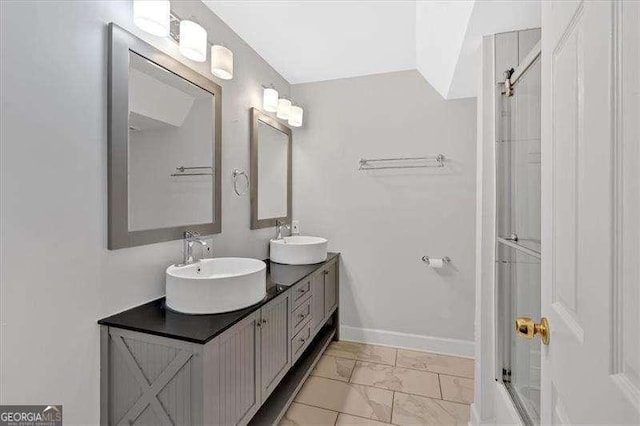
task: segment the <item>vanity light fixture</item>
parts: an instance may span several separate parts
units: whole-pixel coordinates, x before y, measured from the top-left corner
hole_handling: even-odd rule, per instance
[[[135,25],[142,30],[156,36],[165,37],[169,35],[170,29],[170,4],[169,0],[133,0],[133,12]]]
[[[303,118],[303,110],[302,108],[298,106],[292,105],[290,108],[290,112],[288,122],[289,125],[293,127],[300,127],[302,126]]]
[[[278,109],[278,97],[279,95],[273,84],[270,87],[264,86],[263,97],[263,101],[262,106],[264,111],[271,112],[276,112]]]
[[[211,71],[213,75],[224,80],[228,80],[233,78],[233,51],[222,45],[213,45],[211,48]]]
[[[207,32],[201,25],[189,20],[180,20],[180,29],[179,50],[181,54],[190,59],[198,62],[202,62],[206,61],[207,53]]]
[[[286,120],[289,118],[291,107],[291,101],[287,99],[281,97],[278,101],[278,106],[276,116],[280,119]]]

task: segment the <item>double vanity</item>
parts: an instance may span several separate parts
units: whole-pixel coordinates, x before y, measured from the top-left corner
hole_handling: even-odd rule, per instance
[[[183,259],[165,270],[166,296],[98,321],[101,329],[101,425],[140,424],[222,425],[277,424],[330,341],[338,338],[339,254],[327,253],[327,239],[292,235],[292,130],[274,117],[255,108],[248,108],[251,124],[249,173],[233,166],[233,193],[240,198],[247,195],[246,206],[251,209],[250,229],[276,228],[275,238],[269,241],[269,260],[234,257],[210,257],[214,235],[222,232],[222,149],[221,131],[222,87],[114,24],[109,25],[109,185],[108,249],[113,250],[180,239],[184,241]]]
[[[311,265],[290,265],[258,261],[265,267],[266,295],[257,303],[245,308],[223,313],[194,315],[177,312],[167,307],[167,299],[161,298],[99,321],[101,328],[101,423],[106,424],[192,424],[202,425],[272,424],[281,418],[329,342],[338,336],[338,254],[329,253],[324,262]],[[238,258],[221,258],[202,261],[182,268],[215,268],[218,262],[236,268]],[[220,283],[228,291],[230,284],[223,277]],[[179,305],[190,308],[201,309],[203,305]],[[166,274],[176,274],[171,266]],[[221,299],[228,299],[226,294],[219,293]],[[210,281],[199,285],[210,287]]]

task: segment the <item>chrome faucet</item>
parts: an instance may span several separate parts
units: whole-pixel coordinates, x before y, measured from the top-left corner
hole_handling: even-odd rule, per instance
[[[200,234],[190,231],[184,231],[183,250],[183,261],[181,266],[192,264],[200,261],[200,259],[194,258],[193,251],[193,247],[196,243],[201,245],[203,249],[208,246],[207,242],[200,238]]]
[[[285,228],[290,231],[290,225],[289,225],[282,221],[278,220],[276,220],[276,235],[275,240],[279,240],[283,239],[282,233],[282,229]]]

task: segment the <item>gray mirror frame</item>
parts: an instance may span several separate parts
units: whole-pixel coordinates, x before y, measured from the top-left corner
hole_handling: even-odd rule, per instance
[[[108,80],[108,246],[110,250],[181,239],[187,229],[205,235],[220,233],[222,225],[221,192],[221,131],[222,87],[113,23],[109,23],[108,31],[109,37]],[[214,192],[213,198],[215,221],[211,223],[138,231],[129,231],[128,216],[128,141],[129,135],[128,114],[129,108],[128,99],[129,56],[130,50],[135,53],[187,80],[214,95],[215,109],[213,118],[215,127],[214,140]]]
[[[283,222],[290,223],[292,216],[292,130],[287,126],[256,108],[251,108],[250,160],[251,179],[250,184],[251,218],[251,229],[260,229],[270,227],[275,227],[278,221]],[[258,172],[258,142],[259,130],[258,125],[260,121],[280,131],[288,136],[288,145],[287,152],[288,156],[287,163],[287,216],[274,218],[258,219],[258,189],[259,185]]]

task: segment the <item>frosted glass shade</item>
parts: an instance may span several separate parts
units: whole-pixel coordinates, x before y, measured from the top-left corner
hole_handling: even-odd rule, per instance
[[[291,106],[290,108],[290,112],[288,122],[292,127],[300,127],[302,126],[303,116],[303,110],[301,107],[297,106]]]
[[[157,36],[164,37],[168,36],[170,31],[170,4],[169,0],[134,0],[133,7],[134,22],[137,27],[144,31]]]
[[[233,52],[224,46],[218,45],[213,45],[211,48],[211,71],[213,75],[224,80],[228,80],[233,78]]]
[[[278,109],[278,93],[275,89],[271,88],[265,88],[263,94],[263,110],[269,112],[276,112]]]
[[[286,99],[279,99],[278,104],[277,112],[276,116],[281,119],[286,120],[289,118],[291,106],[291,101]]]
[[[207,49],[207,33],[205,29],[193,21],[185,20],[180,21],[180,27],[179,50],[182,55],[194,61],[201,62],[206,61]]]

